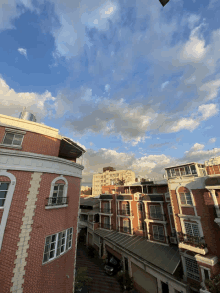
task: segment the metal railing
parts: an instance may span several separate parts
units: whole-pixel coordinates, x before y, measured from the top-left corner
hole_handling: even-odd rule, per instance
[[[167,219],[166,214],[158,213],[146,213],[146,217],[149,219],[162,221],[166,221]]]
[[[113,213],[113,209],[107,208],[101,208],[100,211],[100,213],[111,214]]]
[[[133,234],[133,230],[135,230],[130,228],[131,227],[127,227],[121,226],[123,227],[118,227],[117,230],[117,232],[125,233],[129,234]]]
[[[118,215],[127,216],[133,216],[133,211],[127,210],[118,210],[117,213]]]
[[[46,206],[50,206],[63,205],[68,204],[68,197],[49,197],[51,198],[46,198]]]
[[[207,247],[207,244],[205,242],[205,238],[203,237],[192,236],[187,234],[183,234],[182,232],[177,232],[177,235],[179,242],[183,242],[185,244],[191,245],[195,247],[201,248],[203,249]]]
[[[112,225],[104,223],[99,223],[99,227],[102,228],[110,230],[112,230],[112,226],[114,225],[110,224]]]

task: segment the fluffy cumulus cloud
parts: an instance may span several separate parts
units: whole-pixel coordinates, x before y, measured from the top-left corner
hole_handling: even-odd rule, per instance
[[[206,104],[208,105],[203,105],[199,106],[198,110],[202,115],[203,120],[206,120],[211,117],[217,114],[218,114],[219,110],[217,105],[215,104]]]
[[[18,117],[20,111],[22,111],[24,106],[34,114],[36,115],[38,123],[47,115],[51,116],[53,109],[53,103],[55,99],[50,92],[46,91],[42,94],[33,93],[25,92],[16,92],[8,86],[4,80],[0,78],[0,113],[5,115],[14,116]],[[50,104],[52,101],[52,107]]]
[[[216,138],[212,138],[210,139],[209,139],[208,143],[210,143],[211,144],[216,142]]]
[[[27,50],[23,48],[18,48],[18,51],[19,53],[27,58]]]

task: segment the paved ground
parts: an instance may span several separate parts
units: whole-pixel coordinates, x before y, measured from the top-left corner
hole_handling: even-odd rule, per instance
[[[76,265],[76,269],[80,267],[87,267],[88,276],[93,278],[93,279],[90,284],[89,286],[88,284],[89,293],[121,293],[119,284],[114,276],[109,276],[104,273],[104,265],[101,259],[97,258],[89,258],[87,255],[86,247],[80,244],[78,246],[77,252]],[[82,293],[84,290],[80,292]]]

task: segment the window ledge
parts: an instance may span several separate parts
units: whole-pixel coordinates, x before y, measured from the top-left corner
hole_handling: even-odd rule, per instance
[[[54,209],[61,208],[68,207],[68,204],[64,204],[66,205],[62,205],[50,206],[45,206],[45,209]]]
[[[21,149],[22,149],[22,146],[10,145],[4,144],[0,144],[0,147],[8,148]]]
[[[201,217],[199,216],[190,215],[182,214],[178,214],[179,218],[189,219],[196,220],[201,220]]]
[[[179,248],[185,249],[188,250],[195,252],[199,254],[206,255],[208,253],[208,249],[207,248],[203,248],[205,249],[195,247],[181,242],[180,244],[179,242]]]

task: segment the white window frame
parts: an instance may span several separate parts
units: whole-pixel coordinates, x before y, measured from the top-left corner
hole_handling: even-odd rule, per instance
[[[44,248],[43,253],[43,257],[42,264],[45,264],[52,261],[53,260],[59,257],[72,248],[73,229],[73,227],[72,226],[71,228],[69,228],[60,232],[49,235],[45,237]],[[50,237],[54,236],[55,234],[55,241],[54,256],[46,261],[44,261],[45,250],[46,246],[46,240],[49,236]],[[57,256],[58,238],[59,234],[65,232],[65,238],[64,251],[58,255]],[[50,248],[49,246],[48,254],[50,254]],[[69,235],[68,236],[68,231],[70,231]],[[68,243],[68,249],[67,246],[67,241]],[[51,246],[51,241],[49,245]],[[70,245],[69,247],[69,243],[70,241]]]
[[[23,144],[24,135],[27,133],[24,131],[17,130],[13,129],[9,129],[7,128],[6,127],[5,132],[3,139],[1,143],[2,146],[17,148],[22,148],[22,142]],[[17,135],[21,135],[22,137],[21,144],[19,145],[14,145],[13,142],[14,138],[13,136],[12,144],[5,144],[4,141],[6,137],[7,134],[13,134],[14,136]]]
[[[8,188],[9,189],[5,190],[0,190],[0,195],[1,193],[1,192],[5,192],[6,191],[6,195],[5,198],[1,198],[0,196],[1,201],[2,200],[4,199],[4,204],[2,205],[0,205],[0,208],[4,208],[4,207],[6,200],[7,196],[10,186],[10,182],[6,181],[1,181],[0,184],[1,187],[1,184],[7,183],[8,185],[9,183]]]
[[[192,197],[190,192],[186,193],[187,192],[179,192],[179,194],[181,206],[191,206],[192,207],[193,206],[193,202]],[[190,195],[191,203],[188,203],[187,199],[186,194],[189,194]],[[186,203],[182,203],[182,194],[184,198],[184,199]]]
[[[164,242],[165,241],[165,237],[164,228],[163,226],[156,225],[152,225],[153,235],[153,239],[159,241]],[[163,231],[163,235],[159,233],[159,231],[158,227],[162,227],[161,228]],[[156,228],[157,229],[157,233],[156,233],[158,236],[158,238],[155,237],[154,229]],[[160,240],[160,236],[163,236],[164,239],[162,240]]]
[[[183,233],[186,234],[193,237],[200,237],[198,238],[202,237],[200,235],[200,231],[198,223],[194,223],[186,221],[184,221],[184,226],[186,232],[186,225],[185,224],[187,224],[191,226],[191,228],[192,236],[191,234]],[[199,235],[197,236],[198,235],[194,235],[194,230],[192,226],[195,225],[198,227],[198,231]]]
[[[200,283],[200,279],[199,268],[197,261],[194,258],[190,257],[188,257],[184,256],[185,261],[185,265],[186,269],[187,277],[196,281],[199,281]],[[189,262],[191,261],[192,263],[196,263],[197,265],[198,270],[198,274],[194,272],[188,270],[187,261]]]
[[[211,275],[210,269],[206,267],[200,266],[202,278],[204,285],[205,283],[205,275],[204,270],[207,270],[208,271],[209,279],[210,281]]]
[[[60,255],[62,255],[66,250],[66,242],[67,234],[67,230],[65,230],[63,231],[58,233],[57,246],[56,254],[57,256],[58,244],[59,246],[59,241],[61,241],[60,250],[59,256]],[[64,249],[62,253],[61,251],[61,248],[63,245]],[[61,240],[59,240],[59,236],[61,233]],[[62,240],[64,239],[64,244],[62,244]],[[62,233],[64,233],[64,237],[62,237]]]
[[[125,232],[129,232],[130,230],[130,221],[127,219],[123,219],[123,231]],[[127,223],[126,225],[124,224]]]
[[[150,217],[153,219],[161,219],[163,218],[162,213],[162,211],[161,206],[155,205],[151,205],[149,206],[150,208]],[[157,209],[159,210],[160,208],[160,216],[157,215],[159,215],[157,211],[155,210]],[[155,212],[152,212],[152,208],[154,211]],[[154,217],[151,215],[155,215]]]
[[[57,177],[51,182],[51,186],[49,198],[52,198],[53,196],[54,190],[54,186],[55,186],[57,181],[62,180],[65,182],[64,184],[63,197],[66,198],[67,198],[68,184],[68,182],[66,178],[62,175],[58,177]],[[67,204],[59,205],[53,205],[47,206],[44,208],[48,209],[60,207],[64,207],[68,206],[68,202]],[[59,183],[62,184],[64,183]]]

